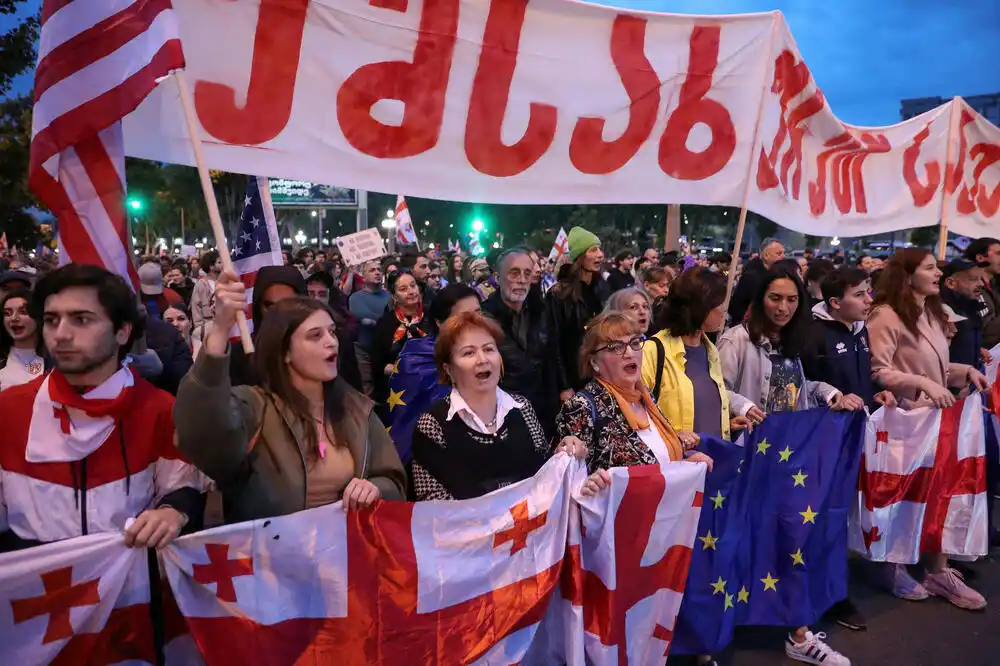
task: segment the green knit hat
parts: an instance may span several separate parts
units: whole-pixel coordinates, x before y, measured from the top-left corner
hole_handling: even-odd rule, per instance
[[[580,256],[587,252],[590,248],[601,245],[601,241],[596,235],[581,227],[572,227],[568,234],[568,249],[571,261],[575,261]]]

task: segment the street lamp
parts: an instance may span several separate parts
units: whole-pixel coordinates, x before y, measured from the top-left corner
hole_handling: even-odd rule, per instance
[[[300,245],[304,244],[306,240],[305,234],[300,230],[299,230],[294,237],[296,242]]]

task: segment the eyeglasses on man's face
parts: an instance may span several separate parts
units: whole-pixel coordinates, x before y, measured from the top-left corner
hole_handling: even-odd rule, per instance
[[[643,335],[636,335],[627,342],[619,340],[613,340],[596,349],[597,352],[603,351],[607,351],[613,354],[618,354],[623,356],[627,348],[637,352],[642,350],[643,343],[647,338]]]

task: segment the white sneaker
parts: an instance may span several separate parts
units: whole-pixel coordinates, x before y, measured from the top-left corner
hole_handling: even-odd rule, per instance
[[[801,662],[823,666],[850,666],[850,660],[846,657],[832,649],[822,640],[826,638],[825,632],[814,633],[807,630],[805,642],[796,644],[790,634],[786,639],[785,648],[786,655],[790,658]]]

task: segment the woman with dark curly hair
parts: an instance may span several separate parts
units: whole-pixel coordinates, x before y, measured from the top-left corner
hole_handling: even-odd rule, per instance
[[[689,445],[697,443],[698,433],[730,438],[731,428],[745,428],[749,423],[747,416],[730,414],[730,392],[725,385],[722,364],[718,351],[707,335],[720,330],[725,318],[726,277],[705,267],[684,271],[674,283],[653,326],[658,332],[646,341],[643,348],[643,381],[651,391],[658,406],[676,430],[682,442]],[[764,415],[755,404],[746,409],[759,419]]]
[[[38,322],[32,318],[29,309],[31,294],[28,289],[16,288],[0,300],[0,312],[2,312],[2,326],[0,326],[0,390],[27,383],[42,375],[46,367],[44,356],[44,344]]]

